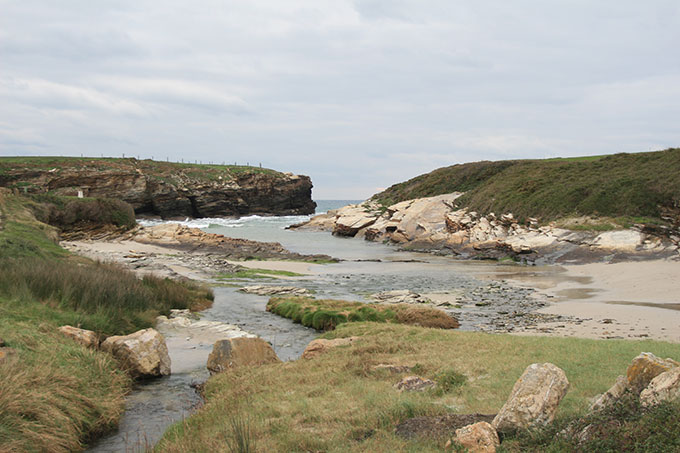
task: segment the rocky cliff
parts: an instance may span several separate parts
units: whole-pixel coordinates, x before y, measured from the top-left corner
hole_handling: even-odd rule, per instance
[[[188,217],[237,216],[254,214],[273,215],[298,215],[314,213],[315,205],[311,198],[312,183],[309,177],[254,167],[222,165],[200,165],[159,162],[148,160],[120,159],[55,158],[38,157],[34,158],[0,158],[0,186],[18,189],[26,193],[45,193],[76,196],[82,190],[84,197],[111,198],[123,200],[133,206],[136,214],[158,215],[164,218]]]

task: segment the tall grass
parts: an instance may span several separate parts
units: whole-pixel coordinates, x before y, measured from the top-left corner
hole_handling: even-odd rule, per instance
[[[69,260],[16,259],[0,261],[0,295],[11,301],[36,301],[58,310],[82,314],[81,326],[107,334],[121,334],[151,326],[157,314],[168,314],[171,308],[194,308],[207,306],[213,298],[211,290],[195,283],[164,279],[149,275],[140,280],[133,273],[115,265],[98,262],[77,264]]]
[[[15,352],[8,362],[0,364],[0,452],[68,452],[82,450],[84,440],[96,433],[107,430],[114,426],[124,407],[123,398],[129,386],[129,378],[117,366],[113,358],[103,353],[87,349],[57,333],[57,324],[45,316],[39,323],[32,319],[28,320],[25,312],[20,309],[11,311],[0,297],[0,305],[3,309],[0,318],[0,330],[5,341]]]

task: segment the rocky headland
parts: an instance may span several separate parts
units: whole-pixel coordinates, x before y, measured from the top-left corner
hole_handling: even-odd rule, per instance
[[[535,217],[520,222],[511,212],[482,214],[465,207],[459,207],[457,201],[464,193],[447,194],[404,201],[384,208],[377,202],[370,200],[357,205],[351,205],[313,217],[310,221],[290,227],[294,229],[312,229],[329,231],[338,236],[360,237],[370,241],[384,242],[396,244],[407,250],[426,251],[455,255],[463,258],[490,259],[510,258],[525,262],[545,262],[572,263],[603,260],[618,261],[633,258],[667,258],[679,256],[680,228],[657,229],[643,224],[634,225],[630,228],[607,231],[581,229],[579,225],[588,227],[590,219],[586,217],[570,219],[570,226],[578,226],[578,230],[559,226],[554,222],[541,226]]]
[[[310,177],[249,166],[184,164],[133,159],[51,158],[23,158],[0,158],[0,187],[17,189],[21,193],[34,194],[47,193],[59,196],[78,196],[80,192],[84,197],[117,199],[129,203],[137,214],[156,215],[163,218],[190,217],[239,216],[252,214],[273,215],[301,215],[313,213],[316,205],[311,198],[312,183]]]

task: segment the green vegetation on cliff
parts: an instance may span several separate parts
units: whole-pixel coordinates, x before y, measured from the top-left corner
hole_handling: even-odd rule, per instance
[[[197,284],[150,277],[139,278],[123,268],[72,256],[57,244],[57,229],[38,220],[33,213],[48,213],[47,218],[74,219],[84,212],[89,220],[97,222],[107,219],[119,204],[105,200],[35,199],[14,195],[8,189],[0,189],[0,336],[7,347],[0,349],[0,451],[45,451],[58,452],[79,451],[90,437],[115,426],[124,406],[123,396],[129,391],[130,381],[108,354],[87,349],[57,332],[59,326],[67,324],[93,330],[101,335],[124,334],[151,326],[156,315],[168,313],[171,308],[201,308],[211,303],[212,291]],[[54,223],[73,225],[79,222],[62,221]]]
[[[483,213],[494,212],[498,214],[511,212],[518,218],[536,217],[545,222],[572,216],[620,217],[629,218],[641,217],[657,221],[666,216],[677,218],[680,205],[680,148],[663,151],[564,159],[489,161],[455,165],[438,169],[405,182],[394,185],[372,198],[385,206],[405,200],[456,192],[466,192],[458,201],[458,205]]]
[[[168,453],[187,452],[239,451],[236,446],[246,436],[253,451],[392,452],[440,452],[452,433],[435,439],[430,436],[405,438],[394,433],[398,424],[412,417],[476,413],[495,414],[507,399],[515,382],[530,363],[551,362],[564,370],[571,385],[559,408],[556,425],[561,427],[586,411],[592,397],[607,390],[641,351],[649,351],[661,357],[680,358],[680,345],[653,341],[599,340],[504,335],[424,328],[386,323],[357,322],[341,324],[324,338],[361,337],[350,345],[335,347],[316,357],[292,362],[234,369],[211,377],[205,388],[206,403],[197,413],[169,429],[154,451]],[[579,451],[555,436],[544,434],[539,438],[504,438],[502,451]],[[393,386],[404,377],[413,373],[444,384],[446,391],[398,392]],[[635,437],[608,439],[610,448],[595,448],[580,451],[622,451],[614,442],[628,446],[628,451],[665,451],[644,448],[643,426],[635,426]],[[658,432],[655,440],[672,452],[680,439],[680,431],[674,428],[669,432]],[[680,408],[661,408],[659,413],[648,414],[646,426],[665,413],[670,419],[659,426],[667,430],[678,417]],[[408,365],[412,370],[394,374],[374,367],[381,364]]]

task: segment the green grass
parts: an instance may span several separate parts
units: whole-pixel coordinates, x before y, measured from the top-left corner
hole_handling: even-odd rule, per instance
[[[253,268],[244,268],[230,273],[222,273],[217,276],[218,279],[223,280],[246,279],[257,279],[283,277],[301,277],[305,275],[289,271]]]
[[[308,297],[274,297],[269,300],[266,310],[292,320],[305,326],[324,331],[333,329],[342,323],[353,322],[378,322],[383,323],[390,322],[442,328],[453,328],[457,326],[456,322],[443,311],[428,307],[416,307],[403,304],[369,304],[339,300],[315,299]]]
[[[527,337],[434,329],[383,323],[346,323],[325,334],[326,338],[357,336],[362,337],[350,346],[333,349],[312,359],[238,369],[211,377],[206,387],[206,403],[197,413],[168,430],[155,450],[165,452],[210,452],[224,450],[224,438],[232,433],[229,419],[233,416],[248,417],[255,451],[389,452],[399,451],[424,452],[442,451],[446,439],[403,439],[394,434],[395,425],[413,416],[455,413],[496,413],[507,399],[514,384],[526,367],[532,363],[551,362],[565,370],[571,386],[558,411],[557,422],[559,426],[586,412],[590,398],[608,389],[640,351],[648,351],[662,357],[680,358],[680,345],[653,341],[595,340],[541,337]],[[377,364],[418,364],[417,375],[440,382],[447,380],[453,384],[448,392],[397,392],[392,386],[404,376],[372,371]],[[527,448],[530,442],[505,438],[504,443],[515,451],[551,451],[538,442],[539,448]],[[659,426],[672,428],[677,439],[677,411],[671,411],[672,418]]]
[[[178,182],[187,178],[199,181],[212,182],[221,180],[228,181],[253,174],[264,174],[276,178],[282,178],[283,174],[274,170],[257,166],[241,165],[228,165],[166,162],[147,159],[139,160],[131,158],[60,157],[50,156],[18,157],[0,157],[0,185],[15,186],[20,182],[9,179],[4,185],[2,175],[9,175],[14,168],[29,167],[33,169],[46,169],[51,170],[56,167],[56,173],[68,168],[81,168],[86,167],[104,170],[124,170],[132,172],[139,168],[153,178],[170,183]]]
[[[647,218],[660,222],[664,212],[676,212],[680,197],[680,149],[669,149],[664,151],[564,159],[496,161],[462,164],[438,169],[432,172],[395,185],[372,197],[385,206],[404,200],[459,191],[466,192],[458,201],[459,206],[483,213],[513,213],[520,221],[535,216],[543,222],[579,216]]]

